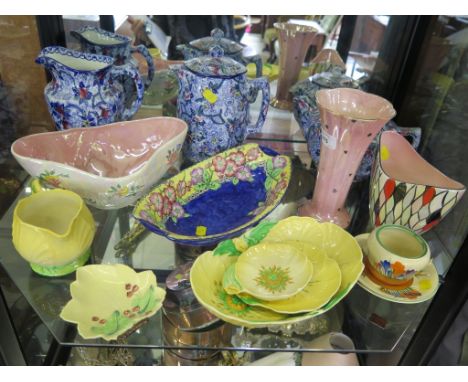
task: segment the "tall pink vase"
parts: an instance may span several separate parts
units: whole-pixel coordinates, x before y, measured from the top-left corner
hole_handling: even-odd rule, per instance
[[[324,40],[324,35],[318,33],[318,31],[312,27],[308,26],[290,23],[275,23],[274,25],[278,32],[279,36],[280,55],[279,60],[279,74],[276,95],[271,102],[272,107],[288,110],[292,110],[293,106],[292,101],[292,96],[289,92],[290,87],[297,82],[303,63],[309,47],[313,44],[317,45],[317,51],[321,50]]]
[[[312,200],[305,203],[299,210],[299,216],[311,216],[321,221],[329,221],[346,228],[350,222],[350,217],[345,207],[345,202],[355,174],[366,150],[375,137],[385,124],[396,114],[391,103],[381,97],[358,90],[346,88],[338,88],[327,90],[320,90],[315,94],[321,118],[322,137],[320,158],[316,183]]]

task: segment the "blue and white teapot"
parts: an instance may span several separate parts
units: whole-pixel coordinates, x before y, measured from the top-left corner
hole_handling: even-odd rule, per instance
[[[256,78],[251,80],[246,78],[246,67],[229,57],[224,57],[224,51],[220,46],[210,48],[210,55],[194,58],[180,65],[171,66],[177,75],[179,82],[179,89],[177,109],[177,116],[185,121],[189,127],[187,138],[183,148],[184,157],[194,163],[204,160],[218,153],[242,144],[248,135],[260,131],[265,120],[269,105],[270,93],[269,83],[266,78]],[[255,125],[250,124],[250,115],[249,104],[254,102],[259,90],[263,92],[259,116]]]

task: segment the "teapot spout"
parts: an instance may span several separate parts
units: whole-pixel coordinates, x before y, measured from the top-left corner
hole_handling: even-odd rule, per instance
[[[190,60],[188,59],[194,58],[200,56],[200,52],[186,44],[180,44],[176,46],[176,50],[177,50],[183,54],[185,60]]]

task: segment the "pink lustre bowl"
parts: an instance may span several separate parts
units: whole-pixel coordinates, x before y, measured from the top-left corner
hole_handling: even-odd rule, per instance
[[[155,117],[146,119],[109,124],[91,129],[83,128],[31,135],[19,139],[14,142],[11,149],[13,155],[20,164],[31,176],[36,177],[44,184],[56,188],[69,189],[79,194],[88,204],[101,209],[117,209],[133,204],[156,184],[164,174],[170,170],[178,160],[180,151],[187,132],[187,124],[180,119],[167,117]]]

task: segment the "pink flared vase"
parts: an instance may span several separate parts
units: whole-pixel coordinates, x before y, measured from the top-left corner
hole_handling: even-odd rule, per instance
[[[279,67],[279,74],[276,95],[272,100],[271,105],[276,108],[287,110],[292,110],[293,106],[292,100],[292,96],[289,92],[290,87],[296,83],[297,81],[308,50],[311,45],[317,45],[317,51],[321,50],[324,40],[324,35],[319,33],[315,28],[308,26],[291,23],[275,23],[274,25],[278,32],[278,39],[280,48]]]
[[[301,206],[299,210],[299,215],[313,217],[320,221],[329,221],[346,228],[350,222],[350,217],[345,207],[345,202],[355,174],[368,147],[380,130],[395,114],[392,104],[383,98],[359,90],[346,88],[338,88],[327,90],[321,90],[316,93],[317,104],[320,112],[322,133],[321,151],[316,182],[312,200]]]

